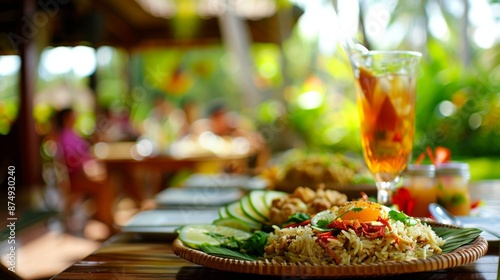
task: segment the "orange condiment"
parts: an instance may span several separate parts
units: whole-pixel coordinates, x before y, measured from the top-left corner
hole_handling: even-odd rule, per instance
[[[471,207],[469,188],[469,183],[470,175],[469,166],[467,163],[453,162],[438,164],[436,174],[438,179],[437,198],[438,203],[445,207],[448,211],[454,215],[461,216],[469,215]]]

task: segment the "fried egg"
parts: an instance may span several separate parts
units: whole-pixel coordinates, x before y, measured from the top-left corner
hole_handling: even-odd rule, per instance
[[[360,222],[376,225],[380,225],[379,217],[382,219],[388,219],[391,210],[389,207],[373,202],[362,200],[358,200],[354,201],[351,201],[340,207],[335,206],[330,209],[318,213],[312,218],[311,223],[313,227],[320,230],[324,230],[327,224],[331,223],[334,220],[339,219],[343,221],[354,221],[356,220]]]
[[[387,219],[390,209],[386,206],[373,202],[362,200],[355,200],[347,203],[341,207],[337,211],[337,217],[342,220],[357,220],[361,222],[375,222],[379,220],[379,218],[383,219]]]

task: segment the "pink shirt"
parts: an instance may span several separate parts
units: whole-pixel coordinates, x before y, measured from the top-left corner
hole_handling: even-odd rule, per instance
[[[70,173],[74,173],[83,169],[83,164],[92,158],[90,151],[90,147],[89,143],[82,138],[76,133],[71,129],[63,129],[60,134],[59,138],[60,144],[62,148],[63,153],[65,162]]]

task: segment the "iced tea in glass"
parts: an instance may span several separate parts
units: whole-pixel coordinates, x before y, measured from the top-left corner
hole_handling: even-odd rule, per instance
[[[417,52],[399,51],[370,51],[364,54],[354,54],[351,59],[355,77],[357,106],[360,119],[361,139],[364,156],[368,168],[375,177],[377,183],[378,195],[377,199],[379,203],[388,205],[392,204],[392,191],[401,173],[406,167],[411,156],[413,145],[415,114],[415,103],[416,75],[421,54]]]

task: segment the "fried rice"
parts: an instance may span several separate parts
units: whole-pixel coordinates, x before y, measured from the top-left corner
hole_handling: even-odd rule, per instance
[[[290,228],[281,228],[274,225],[274,232],[270,233],[265,250],[264,258],[280,262],[288,262],[295,263],[302,262],[314,264],[339,264],[343,265],[362,264],[368,264],[387,260],[402,261],[426,258],[442,252],[440,248],[444,243],[443,239],[436,235],[430,226],[419,222],[415,225],[407,225],[399,221],[389,220],[390,229],[386,231],[383,237],[375,238],[370,238],[363,235],[358,235],[353,229],[341,230],[334,237],[320,243],[316,230],[309,225]]]

